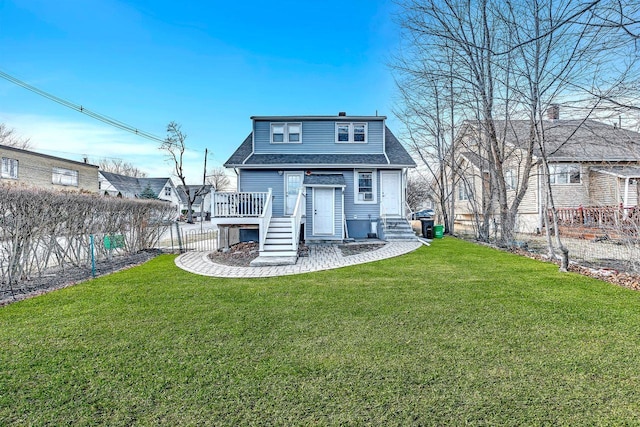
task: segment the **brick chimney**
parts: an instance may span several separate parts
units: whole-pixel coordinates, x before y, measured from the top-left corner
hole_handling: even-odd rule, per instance
[[[547,110],[546,111],[548,120],[558,120],[559,118],[560,112],[560,108],[559,104],[551,104]]]

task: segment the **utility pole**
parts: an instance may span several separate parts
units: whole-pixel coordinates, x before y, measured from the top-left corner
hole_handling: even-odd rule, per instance
[[[203,193],[201,196],[202,200],[200,204],[200,211],[201,235],[203,232],[203,220],[204,222],[203,213],[203,207],[206,193],[204,193],[206,187],[206,177],[208,149],[206,148],[205,147],[204,162],[203,181],[201,193]]]

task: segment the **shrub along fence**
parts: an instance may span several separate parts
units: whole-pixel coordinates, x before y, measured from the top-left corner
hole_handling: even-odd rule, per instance
[[[0,286],[6,290],[26,279],[44,274],[48,268],[90,267],[92,260],[91,250],[93,245],[95,260],[105,259],[116,254],[124,255],[155,247],[159,238],[170,225],[177,212],[169,203],[158,201],[122,199],[68,192],[58,192],[4,185],[0,185]]]

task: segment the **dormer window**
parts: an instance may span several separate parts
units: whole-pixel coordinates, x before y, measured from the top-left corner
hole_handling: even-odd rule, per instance
[[[367,123],[336,123],[336,143],[367,143]]]
[[[301,130],[302,126],[301,123],[271,123],[271,143],[301,143]]]

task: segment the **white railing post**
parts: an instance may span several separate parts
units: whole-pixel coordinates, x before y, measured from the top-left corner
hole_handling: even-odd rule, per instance
[[[293,214],[291,218],[291,228],[293,232],[292,239],[292,245],[297,252],[298,247],[300,228],[301,220],[302,216],[303,208],[302,202],[305,198],[303,191],[303,188],[300,188],[298,194]]]
[[[258,217],[262,216],[268,194],[264,192],[227,192],[221,193],[215,192],[212,198],[212,216],[216,218],[233,217],[231,218],[244,217]]]
[[[272,190],[273,189],[269,188],[264,200],[264,204],[262,204],[262,211],[260,215],[259,234],[259,250],[260,252],[264,251],[264,246],[268,229],[269,224],[271,220],[272,214]]]

